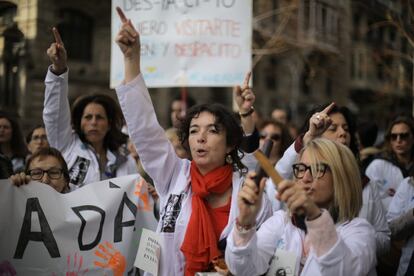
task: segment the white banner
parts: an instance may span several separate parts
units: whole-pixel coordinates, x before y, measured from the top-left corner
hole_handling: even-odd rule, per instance
[[[0,180],[0,275],[76,275],[136,275],[137,271],[134,264],[143,227],[155,231],[157,223],[153,214],[153,201],[147,190],[145,182],[137,175],[133,175],[90,184],[67,194],[60,194],[48,185],[34,182],[19,188],[13,186],[9,180]]]
[[[241,84],[246,73],[251,70],[252,13],[252,0],[127,0],[112,0],[112,19],[111,76],[110,84],[112,88],[120,84],[124,76],[123,55],[114,41],[119,30],[121,23],[115,9],[116,5],[122,8],[127,17],[131,19],[141,38],[141,70],[148,87],[223,86],[232,86]]]

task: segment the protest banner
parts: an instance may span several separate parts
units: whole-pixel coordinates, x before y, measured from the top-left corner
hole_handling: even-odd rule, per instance
[[[18,188],[12,185],[9,180],[0,180],[0,275],[112,275],[116,276],[127,275],[136,275],[138,270],[134,268],[134,264],[142,229],[156,230],[156,223],[153,213],[153,201],[147,190],[145,183],[137,174],[89,184],[68,194],[59,194],[50,186],[36,182],[31,183]]]
[[[238,85],[243,82],[245,74],[251,69],[252,13],[252,0],[112,0],[112,22],[111,31],[112,35],[111,56],[111,88],[120,84],[124,76],[123,57],[121,51],[115,42],[115,38],[120,28],[121,23],[115,9],[117,5],[122,8],[128,18],[130,18],[140,35],[141,43],[141,71],[148,87],[176,87],[199,86],[222,87]]]

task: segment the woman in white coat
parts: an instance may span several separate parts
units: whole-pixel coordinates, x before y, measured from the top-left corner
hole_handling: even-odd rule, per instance
[[[276,165],[276,170],[286,179],[292,179],[292,165],[297,159],[298,153],[306,143],[311,140],[320,137],[328,139],[337,142],[346,146],[352,151],[357,160],[359,152],[356,139],[356,126],[355,119],[346,107],[337,106],[334,103],[318,107],[311,111],[307,123],[303,128],[304,134],[297,138],[293,144],[286,150],[283,156]],[[363,199],[363,203],[359,213],[359,217],[363,218],[372,224],[375,230],[377,254],[377,257],[387,253],[390,247],[390,231],[385,217],[386,213],[381,203],[381,199],[379,195],[379,184],[362,174]]]
[[[376,254],[374,230],[366,220],[357,217],[362,203],[362,187],[357,163],[351,151],[341,144],[325,139],[316,139],[309,142],[299,155],[299,162],[293,165],[295,181],[285,180],[278,185],[279,199],[287,204],[289,211],[278,211],[257,230],[253,226],[260,203],[264,185],[263,179],[259,189],[252,180],[247,179],[238,197],[239,215],[236,221],[236,226],[229,236],[226,251],[226,261],[233,275],[262,275],[268,271],[268,275],[330,275],[375,275]]]
[[[236,89],[236,98],[239,108],[243,129],[230,111],[218,104],[206,104],[195,106],[188,110],[179,130],[181,142],[191,156],[191,160],[179,158],[158,122],[151,100],[140,71],[140,53],[139,34],[121,10],[117,8],[122,24],[116,40],[124,56],[125,70],[124,84],[115,89],[126,121],[131,138],[140,156],[142,164],[148,174],[153,180],[160,199],[160,218],[157,230],[161,239],[161,255],[159,275],[193,275],[197,272],[210,270],[214,265],[219,270],[221,265],[215,261],[222,257],[227,236],[232,228],[237,214],[237,194],[244,180],[243,173],[245,167],[240,161],[239,150],[243,137],[243,133],[253,133],[254,123],[251,117],[255,96],[248,87],[248,76],[242,88]],[[258,225],[271,215],[270,203],[266,201],[257,219]]]
[[[397,273],[396,274],[397,276],[412,275],[407,270],[413,257],[414,251],[414,178],[411,176],[406,178],[400,183],[396,192],[391,201],[387,215],[387,219],[389,223],[393,239],[397,241],[404,241],[404,245],[403,245]],[[410,266],[414,266],[413,262]]]
[[[68,80],[69,74],[67,63],[66,51],[57,29],[53,28],[54,35],[56,41],[50,45],[47,53],[52,63],[47,73],[45,81],[46,87],[43,114],[43,118],[50,145],[61,151],[69,168],[71,191],[86,184],[106,179],[137,173],[134,159],[126,153],[124,146],[127,142],[128,136],[122,133],[123,120],[121,111],[115,100],[108,95],[102,94],[84,95],[74,102],[71,113],[68,97]]]

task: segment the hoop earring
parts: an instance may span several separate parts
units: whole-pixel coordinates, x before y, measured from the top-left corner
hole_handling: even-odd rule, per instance
[[[225,162],[228,164],[232,164],[233,163],[233,159],[231,155],[229,154],[231,153],[227,154],[225,158]]]

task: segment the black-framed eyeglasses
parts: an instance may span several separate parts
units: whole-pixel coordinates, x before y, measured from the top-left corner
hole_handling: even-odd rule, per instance
[[[406,133],[392,133],[391,132],[390,137],[392,141],[396,141],[398,138],[399,136],[400,140],[404,140],[404,141],[408,140],[409,136],[410,138],[410,133],[408,132],[404,132]]]
[[[329,165],[325,163],[319,163],[315,164],[314,169],[315,167],[316,176],[313,175],[312,170],[312,166],[307,166],[306,164],[302,163],[297,163],[292,165],[293,171],[294,176],[298,179],[302,179],[308,169],[312,177],[321,178],[325,175],[326,171],[329,169]]]
[[[60,168],[51,168],[48,170],[43,170],[39,168],[34,169],[28,171],[28,172],[32,180],[41,180],[43,177],[44,173],[47,173],[50,179],[58,179],[62,176],[63,170]]]
[[[260,134],[260,138],[263,139],[267,138],[268,136],[269,138],[270,139],[275,141],[279,141],[281,139],[281,135],[276,133],[269,136],[269,134],[265,132],[261,132]]]

